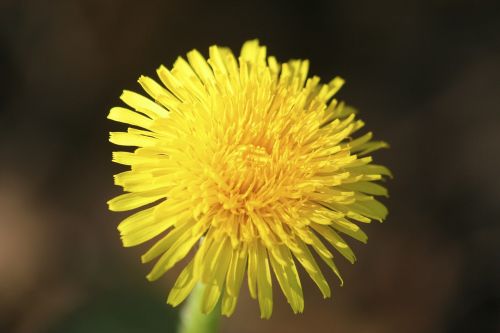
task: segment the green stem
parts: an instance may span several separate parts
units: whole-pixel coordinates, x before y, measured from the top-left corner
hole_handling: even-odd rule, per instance
[[[220,303],[219,301],[213,311],[208,314],[203,314],[201,311],[201,304],[205,287],[199,282],[195,287],[182,310],[181,309],[180,320],[179,333],[214,333],[218,332],[220,313]]]

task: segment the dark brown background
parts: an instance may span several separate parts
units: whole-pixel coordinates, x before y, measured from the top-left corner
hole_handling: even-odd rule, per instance
[[[387,222],[368,226],[369,245],[353,244],[359,260],[355,266],[339,262],[347,284],[340,288],[331,274],[334,300],[323,300],[311,281],[303,277],[307,305],[303,315],[294,316],[278,292],[272,320],[260,321],[256,302],[250,301],[245,287],[235,315],[223,321],[223,332],[340,332],[344,333],[500,332],[499,242],[500,238],[500,7],[498,1],[397,1],[199,1],[1,0],[0,7],[0,273],[0,332],[26,333],[37,332],[174,332],[177,312],[163,302],[176,274],[172,272],[159,282],[150,284],[143,278],[149,267],[139,264],[139,255],[146,248],[122,249],[115,228],[121,216],[107,212],[105,202],[120,191],[112,185],[112,174],[122,169],[110,163],[111,145],[107,142],[108,130],[121,128],[105,119],[109,108],[117,103],[122,88],[140,90],[136,80],[140,74],[152,75],[160,63],[170,67],[176,56],[196,47],[206,55],[209,44],[230,45],[236,52],[244,40],[258,37],[278,59],[310,58],[312,73],[327,79],[339,74],[348,81],[339,96],[359,108],[368,127],[392,146],[375,157],[392,168],[396,178],[388,183],[392,196],[387,202],[391,212]]]

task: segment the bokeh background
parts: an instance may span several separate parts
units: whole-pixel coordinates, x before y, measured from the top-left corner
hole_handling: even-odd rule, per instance
[[[338,260],[346,282],[342,289],[331,274],[327,276],[333,285],[333,300],[323,300],[313,283],[305,277],[306,313],[294,316],[280,293],[275,292],[276,302],[272,320],[260,321],[257,303],[250,300],[245,286],[234,317],[222,321],[222,332],[283,332],[402,333],[500,332],[500,2],[451,0],[313,1],[218,1],[0,0],[0,333],[146,332],[175,332],[178,311],[165,304],[166,295],[176,276],[175,271],[156,283],[148,283],[144,278],[150,267],[140,264],[139,257],[146,247],[122,249],[116,227],[123,215],[108,213],[105,202],[120,192],[112,183],[112,174],[124,169],[110,163],[112,147],[108,142],[108,131],[122,128],[105,119],[110,107],[119,104],[121,89],[140,90],[136,81],[140,74],[152,75],[160,63],[170,67],[177,56],[197,47],[206,55],[208,46],[217,43],[238,51],[243,41],[258,37],[278,59],[310,58],[311,72],[327,80],[338,74],[348,81],[339,96],[361,110],[361,116],[376,136],[389,142],[392,149],[377,153],[376,160],[391,167],[396,177],[388,182],[390,215],[386,223],[368,225],[369,245],[352,243],[359,260],[355,266]]]

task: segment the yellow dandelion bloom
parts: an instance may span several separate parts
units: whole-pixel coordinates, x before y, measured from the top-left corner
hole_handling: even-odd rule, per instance
[[[175,306],[181,303],[199,282],[205,286],[201,308],[204,313],[210,312],[222,296],[222,314],[229,316],[233,313],[245,274],[250,295],[259,302],[261,317],[270,318],[273,305],[272,274],[295,313],[304,311],[304,299],[297,265],[301,265],[319,288],[325,298],[330,296],[330,288],[317,262],[318,257],[341,279],[332,254],[334,249],[352,263],[356,258],[341,233],[366,243],[367,237],[357,224],[386,218],[387,210],[374,196],[387,196],[387,190],[376,182],[391,174],[384,166],[372,164],[371,152],[387,145],[383,142],[373,140],[370,132],[356,138],[352,137],[365,123],[355,118],[355,110],[332,98],[345,82],[338,77],[323,85],[317,76],[308,78],[308,60],[294,60],[281,64],[272,56],[267,56],[265,47],[255,40],[244,43],[238,58],[227,48],[211,46],[208,61],[196,49],[187,53],[187,61],[180,56],[170,70],[162,66],[156,71],[161,83],[142,75],[138,81],[149,97],[125,90],[120,98],[129,108],[113,107],[108,115],[109,119],[131,125],[126,132],[110,132],[110,141],[116,145],[138,147],[132,151],[113,152],[113,162],[129,166],[130,170],[114,175],[115,182],[127,192],[107,202],[111,211],[126,211],[144,207],[121,222],[118,228],[125,247],[134,246],[156,238],[156,242],[142,257],[142,263],[157,260],[147,278],[153,282],[184,258],[188,261],[168,296],[168,303]]]

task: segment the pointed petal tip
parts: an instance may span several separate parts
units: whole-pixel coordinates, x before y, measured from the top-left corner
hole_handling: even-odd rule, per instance
[[[179,304],[177,304],[172,300],[170,295],[169,295],[166,301],[166,304],[168,304],[172,306],[173,307],[175,307]]]
[[[271,314],[261,314],[261,318],[260,316],[261,319],[269,320],[271,318]]]
[[[225,311],[221,311],[221,315],[222,315],[228,318],[231,317],[232,313],[229,313]]]
[[[340,287],[343,287],[344,283],[344,281],[340,274],[337,274],[337,278],[338,278],[340,283],[339,284]]]
[[[156,276],[151,273],[150,272],[147,276],[146,274],[146,279],[150,282],[156,281],[159,277],[160,276]]]
[[[180,304],[186,299],[182,297],[180,298],[179,299],[178,294],[175,294],[171,292],[168,296],[166,302],[166,304],[168,304],[173,307],[176,307],[180,305]]]
[[[144,82],[145,81],[146,81],[150,78],[144,75],[140,75],[140,76],[137,80],[138,83],[142,85]]]
[[[123,236],[120,237],[120,238],[122,242],[122,246],[126,248],[133,247],[137,245],[138,245],[140,244],[132,243],[129,242],[127,237]]]
[[[119,98],[122,100],[123,100],[124,96],[130,93],[131,91],[125,89],[123,90],[122,91],[122,92]]]

